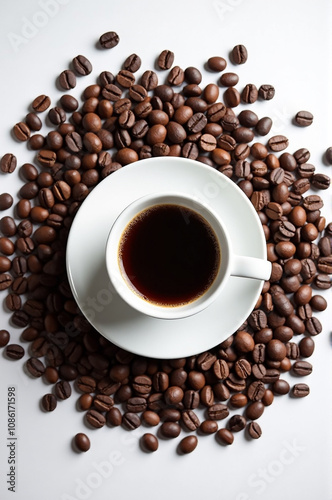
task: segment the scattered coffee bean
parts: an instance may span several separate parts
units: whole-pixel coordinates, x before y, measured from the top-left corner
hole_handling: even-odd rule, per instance
[[[16,168],[17,164],[17,160],[16,156],[11,153],[6,153],[1,159],[0,164],[0,168],[1,172],[6,173],[13,173]],[[23,138],[19,140],[27,140]]]
[[[179,444],[179,451],[184,454],[187,454],[192,452],[196,449],[198,442],[197,436],[191,435],[182,439]]]
[[[88,437],[85,433],[77,433],[74,438],[74,444],[78,451],[85,452],[89,450],[91,445],[90,443],[90,439]]]
[[[5,353],[8,358],[14,360],[18,360],[22,358],[24,356],[25,352],[24,348],[21,346],[17,344],[7,344],[6,348],[5,349]]]
[[[90,61],[84,56],[82,55],[78,55],[72,60],[72,64],[74,69],[78,75],[84,76],[90,74],[92,70],[92,66]]]
[[[292,395],[297,398],[300,398],[308,396],[310,392],[309,386],[308,385],[303,383],[298,383],[300,384],[295,384],[292,389]]]
[[[262,431],[260,425],[256,422],[250,422],[247,426],[249,436],[254,439],[257,439],[261,437],[262,433]]]
[[[10,335],[8,331],[3,329],[1,330],[0,331],[0,347],[4,347],[8,344],[10,339]]]
[[[298,125],[303,127],[311,125],[313,122],[313,114],[307,111],[299,111],[295,116],[295,123]]]
[[[0,195],[0,211],[4,211],[8,209],[12,206],[14,201],[12,196],[8,193],[3,193],[1,194]]]
[[[43,409],[48,412],[54,411],[57,405],[57,401],[55,396],[53,394],[49,393],[50,394],[45,394],[42,399],[41,402]]]
[[[154,452],[158,450],[159,444],[158,440],[156,436],[150,433],[145,433],[141,438],[141,442],[143,449],[150,452]]]
[[[163,70],[170,69],[173,64],[174,60],[174,54],[172,51],[168,50],[163,50],[160,54],[157,61],[158,65],[159,68]]]
[[[119,42],[119,37],[117,33],[113,31],[109,31],[100,36],[99,41],[100,44],[102,48],[109,49],[114,48]]]
[[[248,55],[246,47],[243,45],[236,45],[232,50],[232,58],[234,63],[237,64],[243,64],[247,61],[248,57]]]
[[[76,84],[76,77],[74,72],[70,70],[64,70],[59,76],[59,84],[63,89],[67,90],[75,88]]]
[[[230,445],[232,444],[234,440],[234,436],[230,429],[224,428],[222,428],[218,430],[217,434],[217,438],[219,439],[222,444],[226,445]]]

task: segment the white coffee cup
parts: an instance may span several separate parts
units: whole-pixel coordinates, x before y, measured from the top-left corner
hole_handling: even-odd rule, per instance
[[[230,276],[244,277],[250,279],[269,280],[271,272],[271,263],[263,259],[248,256],[236,255],[232,249],[232,243],[227,229],[217,214],[204,202],[195,200],[182,193],[170,192],[172,193],[152,193],[135,200],[124,209],[116,219],[110,231],[106,246],[106,265],[110,280],[116,291],[122,298],[127,303],[138,311],[146,315],[161,319],[178,319],[187,317],[198,313],[212,304],[222,291]],[[151,207],[164,204],[172,204],[190,209],[199,214],[211,227],[218,241],[221,252],[221,258],[219,268],[214,280],[208,289],[194,300],[179,306],[175,305],[169,306],[161,305],[150,302],[137,292],[121,268],[119,254],[120,242],[129,223],[141,212]]]

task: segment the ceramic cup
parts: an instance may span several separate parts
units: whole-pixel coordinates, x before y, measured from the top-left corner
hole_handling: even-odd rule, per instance
[[[196,314],[208,307],[221,294],[225,284],[231,276],[261,280],[269,280],[271,272],[271,263],[263,259],[242,255],[237,255],[233,252],[232,243],[227,230],[220,217],[206,203],[193,199],[182,193],[152,193],[134,201],[125,208],[116,219],[109,233],[106,246],[106,265],[109,277],[116,291],[122,298],[127,303],[138,311],[146,315],[161,319],[180,319]],[[199,214],[210,225],[219,243],[221,254],[220,264],[215,279],[206,291],[193,301],[180,305],[165,306],[149,302],[136,291],[121,268],[119,254],[120,242],[129,223],[141,212],[151,207],[164,204],[173,204],[190,209]]]

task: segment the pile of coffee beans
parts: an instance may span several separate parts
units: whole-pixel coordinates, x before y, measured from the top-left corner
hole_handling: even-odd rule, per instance
[[[83,91],[83,103],[68,91],[75,89],[77,78],[93,72],[92,63],[82,54],[73,58],[71,67],[60,72],[58,82],[64,93],[56,104],[45,94],[33,99],[29,113],[13,127],[14,136],[36,152],[36,162],[19,164],[20,174],[25,181],[15,202],[13,216],[5,215],[0,219],[0,290],[5,291],[4,306],[11,314],[12,331],[0,330],[0,344],[9,360],[21,360],[27,352],[26,368],[32,377],[43,377],[51,389],[42,397],[41,406],[47,412],[56,410],[57,402],[78,393],[78,407],[85,415],[87,428],[122,426],[132,431],[142,424],[159,430],[142,434],[141,447],[150,452],[158,450],[158,437],[175,439],[183,432],[188,434],[177,443],[180,454],[192,452],[198,444],[197,435],[212,434],[224,445],[232,445],[235,433],[244,430],[251,439],[258,439],[263,432],[257,421],[278,394],[301,398],[309,394],[309,384],[298,380],[313,372],[309,359],[315,349],[315,337],[323,330],[317,314],[327,308],[326,301],[320,291],[331,287],[332,260],[332,223],[327,223],[322,213],[323,201],[317,192],[330,186],[330,177],[316,172],[307,148],[288,153],[289,139],[282,135],[271,136],[272,119],[267,116],[260,117],[249,107],[257,100],[270,101],[276,91],[271,84],[238,86],[239,75],[227,69],[228,61],[220,56],[210,57],[205,63],[217,81],[203,85],[201,71],[195,67],[182,68],[174,64],[175,54],[165,49],[157,57],[155,70],[147,69],[137,76],[142,60],[137,54],[129,55],[116,75],[106,69]],[[159,156],[180,156],[203,162],[233,180],[251,201],[259,216],[265,233],[268,258],[272,264],[271,279],[265,283],[257,304],[245,323],[227,340],[205,352],[187,358],[164,360],[145,358],[120,349],[98,334],[80,312],[69,287],[65,264],[66,243],[72,222],[82,202],[99,182],[117,170],[139,160]],[[5,153],[0,162],[1,173],[13,173],[19,165],[13,153]],[[248,56],[246,47],[238,44],[230,53],[233,66],[244,64]],[[98,40],[103,49],[112,49],[120,42],[116,32],[107,32]],[[313,120],[313,114],[300,110],[293,119],[297,126],[309,126]],[[85,452],[90,446],[89,437],[79,432],[72,441],[77,449]],[[9,210],[15,201],[9,193],[1,193],[0,210]],[[50,132],[41,135],[42,119],[53,125]],[[296,383],[291,386],[286,373],[295,374]],[[325,153],[326,162],[331,163],[331,147]],[[246,107],[236,114],[236,106]]]

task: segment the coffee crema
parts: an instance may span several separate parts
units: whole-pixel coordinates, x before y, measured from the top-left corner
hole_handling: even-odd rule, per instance
[[[185,305],[195,300],[204,294],[210,287],[216,278],[221,262],[221,249],[215,233],[211,226],[200,214],[184,206],[166,203],[150,207],[137,214],[129,223],[122,234],[119,246],[118,256],[120,269],[129,286],[146,301],[160,306],[171,307]]]

